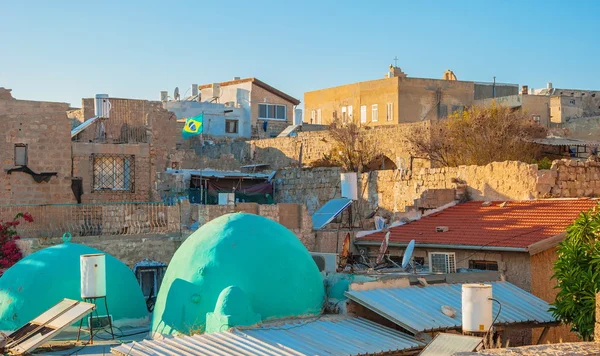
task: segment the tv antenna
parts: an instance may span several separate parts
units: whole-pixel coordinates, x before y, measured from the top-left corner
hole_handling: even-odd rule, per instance
[[[400,59],[396,56],[393,58],[394,62],[394,67],[397,67],[397,61]]]

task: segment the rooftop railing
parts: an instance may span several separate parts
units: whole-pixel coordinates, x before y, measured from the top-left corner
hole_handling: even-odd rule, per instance
[[[68,232],[75,236],[129,235],[148,234],[161,234],[179,232],[181,227],[180,214],[180,207],[176,205],[169,205],[165,203],[104,203],[100,204],[60,204],[38,205],[20,205],[0,206],[0,221],[10,221],[19,213],[28,212],[35,219],[32,223],[22,222],[16,227],[17,231],[22,238],[42,238],[59,237]]]

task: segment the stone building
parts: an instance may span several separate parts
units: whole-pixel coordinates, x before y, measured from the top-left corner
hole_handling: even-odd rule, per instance
[[[405,247],[411,240],[415,240],[414,262],[430,272],[451,273],[459,269],[489,270],[502,272],[508,281],[548,302],[553,302],[556,295],[555,282],[551,278],[553,274],[553,264],[557,257],[555,248],[564,237],[565,230],[577,217],[582,211],[586,211],[598,205],[598,199],[548,199],[547,200],[478,202],[474,201],[456,205],[439,211],[435,211],[419,219],[390,228],[389,252],[393,259],[401,260]],[[385,234],[381,231],[360,233],[355,241],[355,245],[370,255],[376,255]],[[566,325],[552,329],[546,337],[553,342],[578,340]]]
[[[181,130],[184,123],[178,123],[174,114],[164,109],[161,102],[144,100],[101,97],[97,99],[83,99],[80,111],[86,121],[71,131],[72,143],[73,178],[77,185],[78,201],[84,203],[107,202],[142,202],[155,201],[159,199],[155,186],[156,174],[166,171],[169,153],[181,142]]]
[[[2,167],[0,174],[0,205],[19,204],[38,204],[67,203],[76,202],[71,188],[71,150],[69,137],[70,125],[66,112],[70,106],[66,103],[45,102],[13,99],[10,89],[0,88],[0,131],[3,137],[0,141],[0,160]]]
[[[514,84],[486,83],[467,81],[458,81],[453,73],[446,73],[443,79],[410,78],[398,68],[390,65],[390,70],[384,79],[380,79],[344,85],[305,93],[305,121],[314,124],[328,124],[337,118],[344,122],[353,122],[360,125],[375,126],[440,119],[473,103],[477,100],[518,94],[518,85]]]
[[[551,120],[551,110],[550,105],[551,101],[550,97],[538,95],[529,95],[525,86],[524,86],[521,94],[501,97],[476,100],[473,104],[475,105],[484,107],[492,105],[494,103],[500,106],[519,110],[528,117],[537,122],[544,127],[549,127]]]
[[[600,116],[600,91],[592,90],[568,89],[554,88],[552,83],[548,83],[546,88],[540,89],[531,89],[529,94],[545,97],[549,99],[551,124],[563,124],[572,119]]]
[[[212,84],[200,85],[199,88],[202,101],[207,101],[221,103],[232,103],[233,106],[243,108],[251,124],[251,138],[264,138],[275,137],[287,127],[293,123],[293,119],[295,107],[300,104],[300,101],[281,91],[263,82],[256,78],[247,78],[241,79],[237,77],[230,81]]]

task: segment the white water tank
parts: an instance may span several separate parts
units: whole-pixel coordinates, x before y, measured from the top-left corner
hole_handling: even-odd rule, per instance
[[[105,254],[89,254],[80,256],[81,289],[81,298],[91,298],[106,297],[106,273]]]
[[[109,118],[109,114],[111,107],[111,105],[108,98],[109,98],[108,94],[96,94],[95,97],[95,116],[98,117],[105,118]]]
[[[302,125],[303,122],[302,109],[295,109],[293,115],[293,124],[296,125]]]
[[[341,197],[354,200],[358,200],[357,176],[357,173],[353,172],[347,173],[341,173]]]
[[[462,324],[463,332],[470,332],[483,333],[488,331],[493,321],[492,318],[492,286],[488,284],[462,284]]]

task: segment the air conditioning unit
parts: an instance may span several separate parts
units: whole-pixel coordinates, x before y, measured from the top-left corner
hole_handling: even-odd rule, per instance
[[[219,193],[218,196],[218,205],[233,205],[235,201],[235,194],[233,193]]]
[[[443,274],[452,273],[456,273],[456,264],[455,253],[449,253],[433,252],[429,254],[429,267],[431,273],[445,273]]]
[[[311,252],[311,255],[317,266],[320,272],[324,272],[328,273],[332,272],[336,272],[338,264],[338,258],[337,254],[333,253],[323,253]]]

